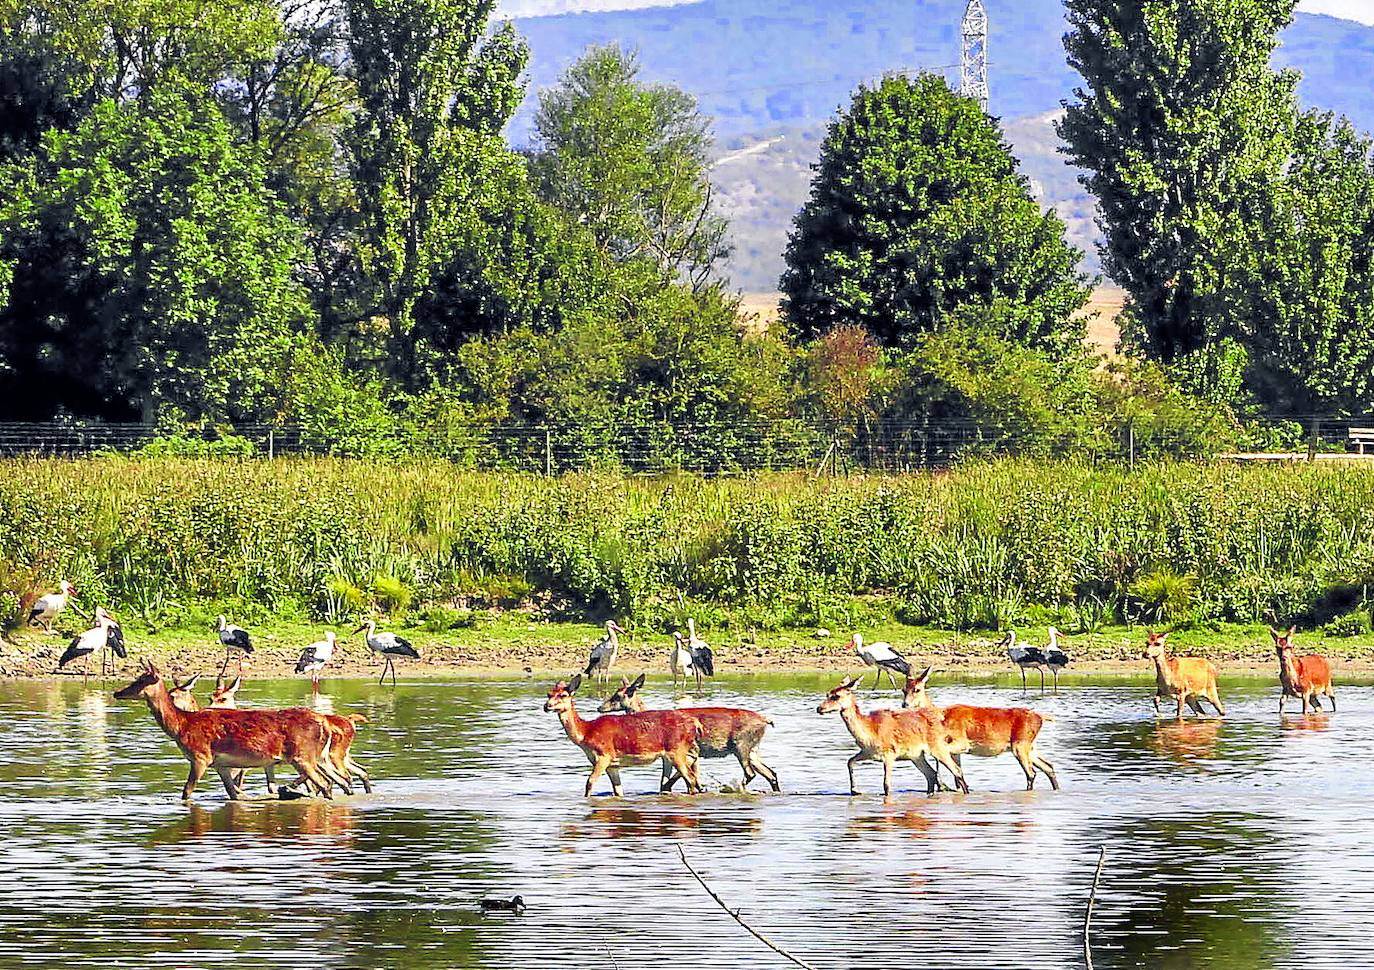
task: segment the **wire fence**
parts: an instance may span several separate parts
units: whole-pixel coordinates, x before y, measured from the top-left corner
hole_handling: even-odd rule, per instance
[[[856,469],[897,472],[945,467],[964,458],[1008,455],[1132,462],[1156,458],[1225,458],[1239,460],[1297,460],[1313,452],[1318,459],[1374,459],[1374,418],[1300,417],[1278,422],[1240,424],[1200,414],[1196,422],[1175,422],[1165,426],[1128,422],[1110,427],[1048,430],[1041,426],[950,420],[883,421],[847,428],[800,420],[723,423],[612,422],[559,424],[442,424],[393,436],[374,436],[358,442],[336,440],[323,430],[294,425],[245,424],[170,432],[154,423],[0,422],[0,457],[76,457],[106,453],[218,457],[309,455],[441,458],[469,468],[516,470],[549,474],[606,467],[647,474],[675,471],[724,474],[763,470],[812,470],[818,473]]]

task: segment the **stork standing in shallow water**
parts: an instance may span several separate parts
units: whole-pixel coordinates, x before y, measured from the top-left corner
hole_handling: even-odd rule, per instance
[[[911,673],[910,663],[887,642],[877,642],[865,645],[862,635],[854,633],[849,644],[853,649],[856,655],[868,665],[876,668],[877,672],[874,685],[876,689],[884,672],[895,687],[894,672],[907,676]]]
[[[219,641],[225,648],[225,657],[217,680],[222,682],[231,654],[237,654],[239,661],[239,674],[242,675],[244,657],[254,651],[249,634],[241,628],[228,623],[225,615],[218,615],[217,625]]]
[[[335,649],[336,637],[332,631],[326,631],[324,639],[308,645],[302,652],[295,668],[296,673],[310,673],[313,693],[318,693],[320,674],[332,657]]]
[[[606,622],[606,635],[592,649],[584,675],[597,677],[603,684],[609,675],[618,654],[618,634],[624,632],[613,619]]]
[[[1006,654],[1010,660],[1020,668],[1023,680],[1023,692],[1026,688],[1026,668],[1034,668],[1040,670],[1041,688],[1042,692],[1044,688],[1044,670],[1046,659],[1044,652],[1038,647],[1018,643],[1014,629],[1009,631],[1000,644],[1006,647]]]
[[[675,687],[680,677],[683,681],[684,685],[693,668],[692,657],[680,632],[675,630],[672,635],[675,645],[670,649],[669,665]]]
[[[28,626],[38,623],[44,626],[46,633],[53,633],[52,624],[67,607],[69,598],[77,597],[77,590],[68,580],[64,579],[59,583],[59,590],[45,595],[36,600],[30,610],[27,621]]]
[[[713,654],[707,642],[697,635],[694,619],[688,618],[689,633],[687,647],[691,660],[691,667],[696,679],[697,690],[701,690],[703,676],[710,677],[714,676]]]
[[[97,607],[95,614],[95,625],[72,640],[58,662],[59,669],[76,659],[86,658],[86,666],[84,676],[89,677],[89,656],[99,650],[103,651],[102,656],[101,677],[105,675],[106,661],[111,650],[121,659],[126,658],[127,654],[121,627],[111,614],[103,607]]]
[[[1048,632],[1050,642],[1045,652],[1045,665],[1051,670],[1054,680],[1054,690],[1057,694],[1057,684],[1059,672],[1070,663],[1069,655],[1057,645],[1060,634],[1055,627],[1049,627]]]
[[[393,658],[404,657],[419,659],[418,651],[406,640],[391,632],[376,633],[376,622],[369,620],[353,632],[365,632],[365,641],[370,651],[384,656],[385,662],[378,684],[382,683],[389,668],[391,672],[394,687],[396,682]]]

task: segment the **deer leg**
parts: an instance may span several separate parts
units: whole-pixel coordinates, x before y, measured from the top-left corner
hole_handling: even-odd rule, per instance
[[[232,768],[216,766],[216,770],[225,788],[227,795],[230,800],[240,800],[244,797],[242,789],[234,782],[234,772]]]
[[[190,800],[196,786],[209,765],[208,759],[193,758],[190,762],[188,777],[183,789],[182,800],[186,802]]]
[[[1279,702],[1279,712],[1282,716],[1285,710],[1286,691],[1281,690]]]
[[[1330,702],[1332,712],[1334,713],[1336,709],[1336,700],[1334,691],[1329,685],[1325,693]]]
[[[614,766],[608,766],[606,770],[607,775],[611,783],[613,792],[616,797],[623,797],[623,790],[619,768]]]
[[[669,793],[679,777],[673,768],[669,759],[666,756],[661,759],[660,793]]]
[[[891,792],[891,781],[894,757],[886,756],[883,759],[883,791],[885,797],[890,796]]]
[[[678,755],[670,755],[674,768],[684,779],[688,793],[699,793],[703,790],[699,781],[699,777],[691,760],[685,753]]]
[[[1026,791],[1033,791],[1036,774],[1036,769],[1032,761],[1032,752],[1027,745],[1019,745],[1013,748],[1014,755],[1022,768],[1026,776]]]
[[[1156,692],[1152,697],[1153,706],[1157,717],[1162,713],[1159,701],[1159,694]]]
[[[854,767],[857,763],[870,760],[863,752],[860,752],[847,760],[847,764],[851,795],[858,795],[862,792],[855,786],[854,771]]]
[[[1050,781],[1053,790],[1059,790],[1056,773],[1052,765],[1039,754],[1032,749],[1032,762],[1046,774]]]
[[[308,781],[317,788],[323,798],[332,800],[332,792],[329,781],[325,775],[321,774],[319,765],[303,759],[293,762],[298,771],[305,775]]]
[[[346,771],[342,772],[330,761],[326,759],[318,763],[319,770],[331,784],[337,784],[348,795],[353,795],[353,788],[351,778],[347,775]]]
[[[1176,720],[1183,720],[1183,715],[1186,694],[1181,689],[1177,696],[1177,707]]]
[[[370,781],[370,775],[365,768],[350,757],[346,758],[346,766],[350,776],[357,777],[362,784],[365,793],[370,794],[374,791]]]
[[[593,786],[601,774],[605,772],[611,760],[609,756],[599,756],[592,761],[590,772],[584,790],[584,797],[591,797]]]
[[[957,789],[967,794],[969,789],[962,771],[961,763],[957,760],[959,756],[946,754],[942,756],[932,753],[938,762],[945,767],[954,777]]]
[[[1220,700],[1217,688],[1213,684],[1208,693],[1208,699],[1216,709],[1220,716],[1226,716],[1226,709]]]
[[[927,795],[934,794],[938,787],[938,771],[930,765],[923,752],[910,761],[924,775],[927,785]]]
[[[277,794],[277,786],[275,782],[274,772],[275,764],[268,764],[264,766],[264,772],[266,779],[268,794],[274,796]]]
[[[761,757],[757,752],[751,750],[749,757],[749,762],[755,771],[766,779],[775,793],[781,793],[780,783],[776,773]]]

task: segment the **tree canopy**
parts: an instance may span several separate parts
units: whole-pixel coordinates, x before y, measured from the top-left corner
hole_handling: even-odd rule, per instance
[[[956,95],[941,77],[889,76],[873,87],[861,86],[849,108],[830,127],[823,144],[808,200],[796,219],[786,253],[787,267],[781,282],[787,316],[800,335],[816,335],[842,324],[862,325],[886,345],[909,343],[919,334],[942,329],[963,307],[999,308],[991,317],[1001,336],[1041,349],[1061,348],[1082,336],[1082,324],[1073,317],[1086,301],[1089,285],[1077,268],[1081,255],[1065,243],[1063,225],[1054,213],[1040,210],[996,123],[973,101]]]

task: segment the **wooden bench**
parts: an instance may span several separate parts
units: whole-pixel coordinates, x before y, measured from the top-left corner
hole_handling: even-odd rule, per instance
[[[1359,428],[1353,427],[1349,429],[1349,438],[1358,448],[1358,453],[1364,456],[1366,444],[1374,445],[1374,428]]]

